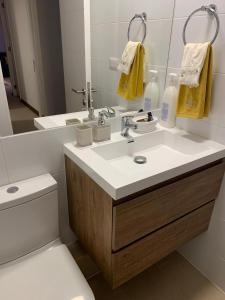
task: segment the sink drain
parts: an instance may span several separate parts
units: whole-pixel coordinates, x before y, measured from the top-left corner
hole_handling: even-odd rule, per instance
[[[7,193],[12,194],[13,194],[19,191],[19,188],[16,186],[12,186],[7,189]]]
[[[134,162],[138,164],[143,164],[147,163],[147,158],[144,156],[138,156],[134,157]]]

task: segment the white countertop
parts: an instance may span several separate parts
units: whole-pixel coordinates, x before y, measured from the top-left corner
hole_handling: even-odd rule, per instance
[[[82,122],[84,118],[87,118],[88,116],[88,111],[79,111],[81,112],[76,112],[63,114],[50,116],[44,117],[35,118],[34,120],[34,124],[36,128],[40,130],[66,126],[66,120],[71,119],[77,119],[81,121]],[[118,117],[124,110],[125,109],[119,106],[116,106],[112,108],[114,108]],[[102,109],[95,109],[95,113],[96,117],[98,116],[98,112],[105,108],[100,108]]]
[[[64,153],[73,161],[115,200],[120,199],[127,196],[195,169],[225,157],[225,146],[212,141],[195,136],[176,128],[172,129],[165,129],[158,125],[157,131],[142,135],[130,131],[135,140],[132,147],[137,147],[141,142],[141,148],[148,147],[144,153],[149,157],[149,164],[143,165],[136,165],[132,164],[131,157],[121,157],[116,159],[112,158],[103,157],[113,155],[113,151],[118,152],[120,147],[122,152],[127,147],[127,140],[117,132],[113,133],[110,141],[99,143],[95,143],[88,147],[80,147],[76,146],[76,142],[70,143],[64,145]],[[165,139],[165,145],[161,145],[160,139]],[[142,154],[139,148],[136,154]],[[108,154],[104,154],[105,150]],[[145,145],[148,142],[149,146]]]

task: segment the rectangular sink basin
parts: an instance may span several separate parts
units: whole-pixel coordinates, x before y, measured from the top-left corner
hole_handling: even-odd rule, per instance
[[[146,136],[138,136],[133,143],[129,143],[125,140],[106,145],[95,147],[92,150],[114,168],[125,175],[138,174],[136,173],[144,172],[144,173],[155,170],[173,168],[175,164],[183,162],[192,155],[210,150],[210,146],[203,146],[201,143],[201,138],[195,137],[194,141],[191,136],[178,136],[166,131],[159,131],[153,133],[146,138]],[[146,159],[146,163],[142,164],[135,163],[135,159],[138,156],[142,156]]]
[[[117,200],[165,181],[196,169],[225,157],[225,146],[217,143],[213,141],[202,138],[177,129],[171,130],[161,128],[154,132],[142,135],[134,134],[134,142],[129,144],[127,139],[121,136],[119,132],[112,134],[112,140],[107,142],[91,145],[93,146],[80,148],[71,143],[65,145],[64,150],[65,154],[72,160],[90,177],[114,199]],[[138,164],[134,161],[136,156],[142,156],[146,159],[146,163],[142,164]]]

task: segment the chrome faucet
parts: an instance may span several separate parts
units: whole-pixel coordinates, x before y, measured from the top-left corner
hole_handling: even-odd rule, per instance
[[[133,123],[132,122],[133,117],[131,116],[124,116],[123,118],[122,116],[121,127],[121,135],[126,138],[128,139],[128,143],[134,142],[134,140],[129,134],[129,130],[130,128],[135,129],[137,129],[137,125]]]
[[[91,90],[91,83],[89,82],[87,82],[87,86],[86,97],[88,112],[89,112],[88,119],[91,121],[95,120],[96,118],[94,113],[93,100],[91,96],[92,91]]]

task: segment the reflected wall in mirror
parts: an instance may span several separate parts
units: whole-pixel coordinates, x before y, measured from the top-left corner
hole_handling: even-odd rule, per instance
[[[146,13],[147,17],[147,32],[144,44],[146,53],[145,58],[145,80],[147,84],[150,81],[149,70],[157,70],[159,79],[160,96],[162,96],[165,84],[172,26],[174,4],[174,0],[138,0],[140,1],[132,0],[91,0],[91,37],[92,59],[92,81],[97,90],[97,94],[94,96],[96,105],[99,107],[120,105],[129,109],[136,108],[142,108],[143,103],[143,99],[139,101],[126,101],[116,95],[117,88],[120,75],[116,68],[121,58],[124,49],[128,41],[128,29],[130,20],[137,14]],[[132,23],[130,30],[130,40],[135,41],[142,41],[144,34],[144,26],[139,18]]]

